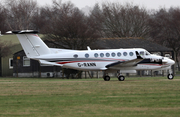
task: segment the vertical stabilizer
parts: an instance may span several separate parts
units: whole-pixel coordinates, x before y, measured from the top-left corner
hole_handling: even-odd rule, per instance
[[[50,54],[50,50],[48,46],[43,42],[41,38],[37,35],[38,31],[28,30],[24,30],[26,31],[12,31],[12,33],[16,34],[24,50],[27,57],[30,58],[31,58],[47,54]]]

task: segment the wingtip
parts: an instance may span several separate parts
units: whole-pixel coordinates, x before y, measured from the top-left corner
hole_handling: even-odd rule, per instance
[[[17,30],[15,31],[8,31],[5,33],[9,34],[13,34],[11,33],[18,34],[23,34],[30,33],[35,34],[40,32],[36,30]]]

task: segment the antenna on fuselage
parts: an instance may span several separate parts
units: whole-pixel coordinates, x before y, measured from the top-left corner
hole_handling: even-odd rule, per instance
[[[91,49],[88,45],[87,47],[88,51],[91,51]]]

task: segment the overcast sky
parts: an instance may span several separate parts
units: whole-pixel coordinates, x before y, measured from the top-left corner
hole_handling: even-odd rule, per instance
[[[86,6],[88,6],[93,7],[95,3],[101,3],[105,1],[114,2],[126,3],[127,2],[133,2],[133,4],[143,6],[149,9],[158,9],[163,7],[168,8],[172,7],[170,6],[177,7],[177,6],[180,7],[180,0],[62,0],[62,2],[70,1],[75,4],[75,6],[79,7],[80,9]],[[52,0],[37,0],[37,1],[40,5],[51,4],[52,4]]]

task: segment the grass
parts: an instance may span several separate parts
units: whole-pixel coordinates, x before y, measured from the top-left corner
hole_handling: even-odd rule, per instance
[[[180,77],[176,76],[174,80],[169,80],[164,77],[145,77],[137,78],[139,77],[128,78],[123,82],[121,82],[116,79],[115,78],[108,82],[103,81],[103,79],[88,79],[70,80],[38,78],[0,78],[0,116],[4,116],[9,117],[13,116],[40,117],[58,116],[59,117],[78,117],[82,116],[97,117],[110,117],[108,116],[117,117],[121,116],[126,117],[175,117],[180,116],[180,84]]]

